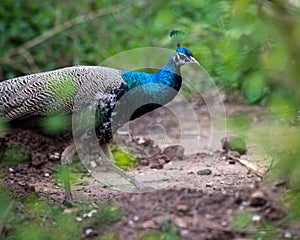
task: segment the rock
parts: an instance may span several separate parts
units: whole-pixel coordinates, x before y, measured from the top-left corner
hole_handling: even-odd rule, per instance
[[[228,151],[227,157],[230,159],[239,158],[241,157],[239,156],[241,156],[239,152],[235,151]]]
[[[58,152],[54,152],[56,153],[50,154],[48,158],[50,159],[48,160],[59,160],[60,158],[60,154]]]
[[[265,197],[265,195],[262,191],[258,190],[251,194],[249,202],[249,205],[253,207],[259,207],[264,205],[267,201]]]
[[[90,235],[95,231],[91,228],[87,228],[86,227],[85,232],[86,235]]]
[[[222,145],[222,149],[223,149],[227,152],[231,151],[235,151],[239,153],[240,154],[245,154],[247,150],[245,140],[241,137],[226,137],[221,140]]]
[[[155,162],[151,164],[150,163],[150,168],[153,169],[162,169],[163,167],[164,166],[156,162]]]
[[[180,159],[178,160],[182,160],[184,157],[184,148],[180,145],[172,145],[167,147],[163,150],[162,154],[166,156],[167,158],[171,160],[175,158]]]
[[[293,234],[289,232],[285,232],[283,235],[284,238],[287,239],[292,239],[293,238]]]
[[[163,166],[166,162],[166,160],[162,158],[158,158],[160,159],[157,159],[158,164],[162,165]]]
[[[203,158],[205,158],[207,154],[206,152],[198,152],[197,154],[196,152],[196,157]]]
[[[189,207],[187,205],[183,204],[177,204],[175,208],[176,208],[177,211],[184,212],[188,212],[189,211]]]
[[[98,210],[94,209],[92,210],[88,213],[84,213],[83,216],[83,218],[90,218],[94,215],[93,214],[97,213],[97,211]]]
[[[148,166],[149,164],[149,160],[147,159],[140,159],[140,162],[139,162],[141,166]]]
[[[211,220],[209,219],[213,219],[213,216],[211,214],[207,213],[205,213],[204,216],[205,218]]]
[[[128,225],[132,226],[133,224],[134,226],[134,221],[133,220],[129,220],[128,223]]]
[[[173,220],[176,225],[181,228],[188,228],[188,222],[184,219],[179,217],[175,217],[175,219]]]
[[[231,159],[231,160],[228,161],[229,164],[235,164],[236,162],[236,161]]]
[[[252,220],[252,221],[256,223],[260,223],[261,221],[261,216],[259,215],[253,215]]]
[[[143,222],[141,226],[143,227],[141,228],[157,228],[157,224],[153,221],[152,220],[148,220],[148,221]]]
[[[211,175],[212,171],[209,169],[202,169],[198,171],[197,174],[200,175]]]
[[[180,234],[181,236],[185,236],[185,235],[189,234],[189,230],[187,229],[182,229],[181,231],[180,229]]]

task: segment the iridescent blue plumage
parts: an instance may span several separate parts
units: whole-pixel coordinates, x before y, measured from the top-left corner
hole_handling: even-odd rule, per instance
[[[152,74],[140,72],[123,72],[122,77],[128,86],[128,91],[134,90],[136,88],[140,88],[139,94],[131,98],[129,102],[138,102],[142,105],[136,110],[131,118],[131,120],[136,118],[161,106],[164,105],[172,100],[180,89],[182,84],[182,78],[180,74],[180,67],[185,64],[192,63],[198,63],[193,57],[191,51],[185,48],[177,48],[175,53],[170,57],[168,63],[159,71],[155,74]],[[144,102],[146,98],[147,104],[143,105],[143,100]]]
[[[189,49],[185,48],[178,48],[177,47],[176,52],[179,52],[188,56],[193,56],[191,51]]]
[[[152,74],[140,72],[125,72],[121,75],[124,80],[128,85],[129,90],[139,86],[143,87],[145,85],[156,84],[160,84],[171,87],[177,90],[177,91],[181,88],[182,79],[180,75],[179,67],[173,62],[173,54],[172,56],[169,60],[168,64],[157,73],[156,74]],[[155,91],[155,89],[147,88],[147,91],[151,91],[151,90]]]

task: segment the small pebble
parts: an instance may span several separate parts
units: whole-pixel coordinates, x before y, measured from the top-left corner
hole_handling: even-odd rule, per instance
[[[258,190],[251,194],[250,199],[250,206],[257,207],[263,206],[266,202],[267,201],[264,193],[263,192]]]
[[[200,175],[211,175],[212,171],[209,169],[202,169],[198,171],[197,174]]]
[[[98,167],[97,166],[97,165],[95,161],[90,161],[90,164],[92,168]]]
[[[181,231],[180,229],[180,235],[183,236],[188,234],[189,232],[190,231],[186,229],[182,229]]]
[[[204,217],[207,219],[212,219],[213,217],[211,214],[207,213],[203,215],[205,216]]]
[[[187,205],[183,204],[180,204],[176,205],[176,210],[177,210],[181,212],[185,212],[189,211],[189,207]]]
[[[293,237],[292,233],[288,232],[285,232],[283,236],[285,239],[292,239]]]
[[[54,160],[60,159],[60,154],[58,152],[54,152],[56,153],[50,155],[49,158],[49,159]]]
[[[63,214],[70,214],[74,213],[78,211],[78,208],[66,208],[63,212]]]
[[[90,235],[93,231],[93,229],[91,228],[87,228],[86,230],[85,228],[85,233],[86,235]]]
[[[129,225],[133,225],[134,224],[133,220],[129,220],[128,223]]]
[[[156,228],[157,226],[154,221],[150,220],[146,221],[142,223],[142,228]]]
[[[145,139],[141,137],[140,139],[139,137],[137,143],[140,145],[146,143],[146,140]]]
[[[213,183],[211,182],[207,182],[205,186],[208,187],[212,187],[213,185]]]
[[[253,215],[252,220],[254,222],[260,222],[261,220],[261,216],[257,215]]]
[[[227,222],[226,221],[222,221],[221,224],[224,228],[225,227],[227,226]]]
[[[83,217],[86,218],[86,217],[90,218],[94,215],[93,214],[97,212],[98,211],[94,209],[92,210],[88,213],[83,214]]]

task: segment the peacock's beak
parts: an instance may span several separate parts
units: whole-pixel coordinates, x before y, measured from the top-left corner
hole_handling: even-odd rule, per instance
[[[189,57],[189,62],[187,63],[192,64],[200,65],[198,61],[192,56]]]

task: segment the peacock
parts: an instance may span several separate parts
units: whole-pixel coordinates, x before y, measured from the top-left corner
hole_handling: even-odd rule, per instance
[[[190,50],[182,47],[181,43],[183,32],[177,30],[173,30],[169,33],[176,45],[176,49],[175,53],[171,55],[166,65],[155,74],[120,70],[98,66],[73,66],[51,71],[28,75],[6,80],[0,83],[0,115],[12,127],[16,126],[20,128],[36,128],[43,117],[56,116],[56,115],[69,116],[76,112],[91,105],[95,107],[95,123],[96,135],[103,153],[102,158],[112,162],[112,156],[109,146],[115,130],[126,122],[133,120],[171,101],[182,86],[182,78],[180,74],[180,68],[186,64],[199,64]],[[72,139],[72,133],[69,128],[63,134],[68,145],[61,154],[61,163],[66,170],[76,152],[76,148]],[[131,176],[113,164],[109,166],[116,172],[128,180],[139,189],[145,187]],[[65,194],[65,202],[73,202],[69,181],[67,177],[64,182]],[[124,111],[114,111],[119,104],[125,109],[134,102],[136,103],[137,109],[130,113],[129,118]],[[113,126],[112,122],[112,118],[117,119],[117,126]],[[141,103],[147,99],[146,104],[139,106],[139,101]],[[71,125],[71,118],[69,118],[69,125]]]

